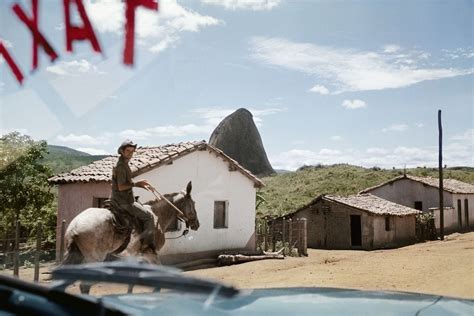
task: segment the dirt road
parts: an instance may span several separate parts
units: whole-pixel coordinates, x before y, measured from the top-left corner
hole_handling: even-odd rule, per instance
[[[392,290],[446,295],[474,299],[474,232],[463,234],[453,234],[446,237],[444,241],[433,241],[390,250],[364,251],[341,251],[308,249],[308,257],[304,258],[287,257],[283,260],[266,260],[225,267],[214,268],[185,272],[192,275],[216,279],[242,288],[263,287],[294,287],[299,286],[342,287],[360,289]]]
[[[417,244],[397,249],[370,251],[344,251],[307,249],[309,256],[300,258],[288,257],[283,260],[266,260],[225,267],[220,267],[184,272],[191,275],[215,279],[243,288],[294,287],[300,286],[339,287],[372,290],[391,290],[437,294],[474,299],[474,232],[463,234],[454,234],[447,236],[444,241],[434,241]],[[20,269],[20,278],[28,280],[33,280],[33,269]],[[104,294],[102,286],[98,284],[94,294]],[[49,274],[40,274],[44,283]],[[46,272],[51,266],[45,265],[41,271]],[[11,274],[11,271],[0,271],[3,274]],[[109,285],[105,292],[110,293],[111,289]]]

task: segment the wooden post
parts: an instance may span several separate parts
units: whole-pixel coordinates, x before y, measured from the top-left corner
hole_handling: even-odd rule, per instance
[[[297,250],[298,256],[301,256],[301,238],[302,240],[301,231],[301,221],[298,217],[297,222],[297,241],[298,239]]]
[[[308,256],[307,251],[307,220],[308,219],[304,218],[302,220],[302,253],[304,256]]]
[[[286,242],[286,222],[287,222],[285,218],[283,218],[282,221],[282,243],[283,251],[283,255],[286,255],[285,240]]]
[[[275,223],[275,218],[272,222],[271,227],[272,243],[272,252],[276,252],[276,238],[277,240],[276,236]]]
[[[268,243],[267,226],[267,219],[265,216],[263,219],[263,249],[264,251],[268,251]]]
[[[8,238],[9,236],[8,231],[9,233],[9,227],[7,224],[5,227],[4,243],[3,248],[3,264],[5,268],[8,260],[8,254],[9,246],[10,242]]]
[[[439,141],[439,198],[440,220],[440,239],[444,241],[444,206],[443,185],[443,176],[442,153],[442,129],[441,114],[441,110],[438,110],[438,119]]]
[[[36,245],[35,260],[34,265],[35,263],[34,276],[34,281],[37,282],[39,281],[39,261],[41,249],[42,229],[42,224],[43,223],[39,222],[37,228],[37,236]]]
[[[16,222],[15,237],[14,256],[13,269],[13,273],[15,277],[18,277],[19,275],[19,249],[20,229],[20,222],[18,219]]]
[[[62,262],[64,257],[64,245],[65,234],[66,226],[66,222],[64,219],[61,224],[61,234],[60,239],[61,237],[60,243],[60,247],[59,262]]]
[[[289,253],[291,256],[292,252],[292,248],[293,240],[292,236],[293,230],[292,220],[291,217],[288,221],[288,227],[289,225],[288,232],[289,248]]]

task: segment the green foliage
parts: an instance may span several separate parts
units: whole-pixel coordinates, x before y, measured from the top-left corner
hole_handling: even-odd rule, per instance
[[[345,196],[357,193],[365,189],[379,184],[401,175],[405,171],[396,169],[386,170],[375,167],[373,168],[365,168],[344,164],[336,164],[338,165],[324,166],[320,165],[314,166],[305,166],[294,172],[290,172],[267,177],[262,179],[266,186],[259,191],[258,195],[266,201],[260,204],[258,210],[258,216],[273,215],[280,216],[291,212],[305,205],[320,194],[329,194]],[[444,178],[450,178],[469,183],[474,183],[474,172],[473,168],[466,167],[444,168]],[[407,174],[418,176],[427,176],[438,177],[438,169],[434,168],[415,168],[406,170]]]
[[[28,136],[14,132],[0,137],[0,204],[1,208],[0,219],[0,223],[3,229],[8,226],[13,227],[16,220],[20,220],[23,229],[28,232],[32,231],[38,222],[42,220],[46,225],[55,224],[55,210],[53,207],[54,194],[52,192],[47,180],[52,174],[51,169],[39,162],[46,153],[47,146],[45,141],[34,141]]]

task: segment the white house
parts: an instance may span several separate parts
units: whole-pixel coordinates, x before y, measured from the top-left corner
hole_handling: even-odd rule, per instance
[[[166,145],[157,147],[139,147],[130,162],[134,181],[146,179],[163,194],[184,190],[188,181],[192,181],[192,194],[200,223],[199,231],[192,231],[185,237],[167,240],[164,247],[160,252],[160,258],[163,263],[175,263],[200,258],[213,256],[224,250],[255,250],[255,207],[256,189],[264,185],[261,181],[220,150],[202,141]],[[110,196],[111,171],[117,160],[119,155],[111,156],[49,179],[50,183],[58,185],[58,199],[57,234],[58,246],[60,242],[61,221],[65,220],[67,224],[81,211],[90,207],[100,207],[103,201]],[[142,202],[154,199],[152,193],[135,187],[134,192]],[[179,237],[185,227],[178,227],[178,230],[166,233],[167,237]]]
[[[439,179],[430,177],[419,177],[408,175],[402,175],[379,185],[361,191],[361,193],[370,193],[393,202],[420,210],[424,212],[432,211],[437,208],[438,211],[434,211],[436,228],[439,228]],[[445,211],[444,214],[444,227],[446,231],[455,231],[468,230],[474,226],[474,185],[456,180],[452,179],[443,179],[443,198]]]

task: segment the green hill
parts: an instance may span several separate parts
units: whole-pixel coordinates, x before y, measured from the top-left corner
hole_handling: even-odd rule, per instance
[[[392,170],[386,170],[378,168],[365,168],[344,164],[324,166],[314,166],[302,167],[298,171],[279,174],[263,178],[262,179],[266,186],[257,193],[267,201],[259,205],[257,212],[261,215],[283,215],[293,211],[309,202],[318,195],[323,194],[345,195],[355,194],[364,189],[381,183],[403,174],[403,170],[394,169]],[[468,167],[454,167],[444,169],[444,178],[452,178],[465,182],[474,184],[474,168]],[[406,170],[407,174],[418,176],[429,176],[438,177],[438,170],[434,168],[415,168]]]
[[[64,172],[89,164],[94,161],[108,157],[103,155],[91,155],[87,153],[75,150],[68,147],[62,146],[48,145],[48,152],[47,156],[43,159],[44,164],[48,166],[52,169],[54,174],[58,174]]]

